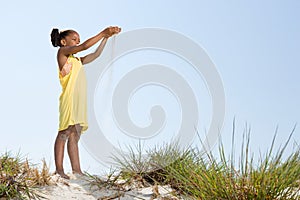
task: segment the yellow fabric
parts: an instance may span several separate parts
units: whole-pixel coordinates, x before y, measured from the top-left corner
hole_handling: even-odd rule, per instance
[[[88,129],[87,114],[87,104],[86,83],[86,79],[85,72],[80,59],[75,57],[73,55],[69,56],[65,65],[63,66],[70,66],[70,72],[63,76],[59,70],[59,77],[60,83],[62,87],[62,92],[59,99],[59,131],[67,129],[71,125],[79,124],[82,128],[82,132]]]

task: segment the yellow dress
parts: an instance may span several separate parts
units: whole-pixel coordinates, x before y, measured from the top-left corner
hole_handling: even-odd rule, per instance
[[[59,77],[60,83],[62,87],[62,92],[59,99],[59,131],[67,129],[71,125],[79,124],[82,128],[81,134],[85,129],[86,131],[88,127],[87,116],[87,101],[86,82],[86,78],[84,69],[80,60],[80,58],[75,57],[72,55],[70,55],[67,60],[66,64],[63,67],[61,71],[59,71]]]

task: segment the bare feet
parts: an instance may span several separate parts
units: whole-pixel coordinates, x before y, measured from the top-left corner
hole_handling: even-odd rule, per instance
[[[86,177],[86,175],[80,171],[81,172],[74,171],[73,169],[73,174],[76,179],[81,179]]]
[[[69,179],[71,178],[62,171],[55,171],[55,174],[59,174],[62,178]]]
[[[72,173],[74,174],[83,175],[85,174],[81,171],[73,170]]]

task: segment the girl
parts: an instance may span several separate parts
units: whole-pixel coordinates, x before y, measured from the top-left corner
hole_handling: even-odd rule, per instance
[[[59,130],[55,141],[54,150],[56,170],[57,175],[58,173],[62,178],[70,179],[64,172],[63,165],[64,147],[67,140],[67,148],[73,173],[82,175],[83,174],[80,167],[78,148],[78,143],[81,133],[88,128],[86,113],[86,83],[84,71],[82,69],[82,65],[89,63],[96,59],[101,53],[105,45],[108,38],[115,34],[119,33],[122,30],[118,27],[108,27],[93,37],[90,38],[81,44],[79,34],[73,30],[67,30],[60,32],[56,29],[53,29],[51,33],[51,42],[54,47],[60,47],[57,54],[57,59],[59,70],[59,77],[62,88],[62,92],[59,99],[60,100],[59,105]],[[80,58],[74,57],[74,54],[86,50],[101,40],[102,40],[95,52]]]

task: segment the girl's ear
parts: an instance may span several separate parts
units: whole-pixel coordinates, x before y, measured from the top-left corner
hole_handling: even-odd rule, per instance
[[[61,41],[60,41],[62,46],[65,46],[66,44],[66,40],[65,39],[61,39]]]

